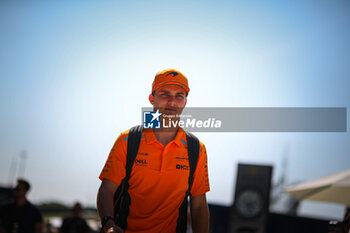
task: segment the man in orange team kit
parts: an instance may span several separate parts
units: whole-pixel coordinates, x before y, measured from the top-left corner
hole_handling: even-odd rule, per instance
[[[129,181],[130,186],[128,190],[130,198],[129,212],[127,216],[127,224],[126,233],[179,233],[178,221],[180,213],[179,208],[185,197],[189,184],[189,161],[185,131],[177,125],[177,127],[156,129],[143,129],[137,156],[133,165]],[[113,219],[113,201],[114,195],[126,174],[126,160],[129,129],[119,135],[110,153],[104,168],[99,177],[102,181],[98,194],[97,201],[98,211],[102,222],[103,232],[112,232],[117,233],[124,232]],[[152,85],[152,92],[149,96],[149,100],[155,111],[159,110],[162,115],[174,116],[173,120],[178,120],[177,116],[181,114],[187,102],[187,97],[189,90],[187,78],[179,71],[171,69],[158,72]],[[193,176],[193,182],[190,191],[190,207],[192,231],[196,233],[209,233],[209,212],[205,194],[210,190],[208,177],[206,148],[200,141],[197,166]]]

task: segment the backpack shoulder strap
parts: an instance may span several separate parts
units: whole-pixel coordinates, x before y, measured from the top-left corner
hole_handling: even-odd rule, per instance
[[[189,182],[189,186],[187,191],[187,195],[189,195],[192,187],[193,181],[194,172],[195,172],[198,160],[200,147],[199,139],[196,136],[189,132],[186,132],[187,143],[188,147],[188,153],[190,169]]]
[[[127,218],[129,214],[129,206],[131,201],[130,196],[128,192],[129,186],[129,180],[134,162],[139,148],[141,136],[143,130],[143,126],[134,126],[129,131],[127,147],[127,156],[126,154],[127,159],[125,168],[126,170],[126,175],[122,181],[120,185],[114,194],[114,217],[116,224],[125,230],[127,227]]]
[[[138,149],[139,149],[140,141],[143,129],[144,128],[140,125],[136,126],[135,126],[130,129],[128,137],[127,151],[127,155],[126,170],[126,177],[124,177],[128,180],[130,177],[131,172],[133,164],[137,155]]]
[[[187,132],[185,132],[186,134],[188,150],[189,163],[190,167],[190,172],[188,180],[188,188],[185,195],[184,199],[179,208],[179,215],[177,221],[176,233],[186,233],[187,223],[187,217],[188,201],[188,197],[190,194],[191,188],[192,188],[194,172],[195,172],[198,160],[199,154],[200,144],[198,138],[191,133]]]

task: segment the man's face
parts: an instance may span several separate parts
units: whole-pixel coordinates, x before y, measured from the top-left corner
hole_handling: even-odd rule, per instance
[[[25,197],[27,192],[27,191],[23,184],[19,183],[18,183],[16,187],[15,187],[13,191],[15,198]]]
[[[170,115],[180,115],[187,102],[186,92],[184,88],[180,87],[181,86],[170,84],[172,85],[166,85],[161,87],[155,91],[154,95],[150,94],[149,99],[154,108],[155,111],[158,110],[163,114]]]

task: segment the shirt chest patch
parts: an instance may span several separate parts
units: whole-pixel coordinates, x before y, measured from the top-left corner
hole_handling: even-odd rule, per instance
[[[159,171],[172,171],[176,172],[189,171],[189,166],[188,153],[186,148],[178,148],[180,147],[175,148],[160,150],[146,150],[149,148],[143,148],[141,147],[134,162],[135,169],[149,169]]]
[[[144,159],[136,158],[134,163],[136,167],[137,166],[140,166],[145,167],[149,165],[149,162],[148,164],[147,159]]]
[[[189,165],[189,161],[187,153],[186,154],[178,156],[175,156],[174,162],[173,166],[174,166],[176,170],[181,171],[188,171],[190,169]]]

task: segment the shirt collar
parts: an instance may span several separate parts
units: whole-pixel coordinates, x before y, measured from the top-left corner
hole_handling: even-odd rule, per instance
[[[151,144],[152,143],[157,142],[157,140],[152,129],[143,129],[143,133],[145,134],[145,137],[147,144]]]
[[[181,147],[188,144],[187,143],[187,142],[184,130],[180,127],[179,127],[178,131],[175,137],[174,142],[180,146]]]
[[[175,137],[173,141],[174,142],[179,146],[182,147],[185,145],[187,145],[187,139],[186,139],[184,130],[180,127],[179,128]],[[143,131],[145,135],[145,137],[147,144],[152,144],[150,143],[158,142],[158,141],[154,134],[153,129],[144,129]]]

